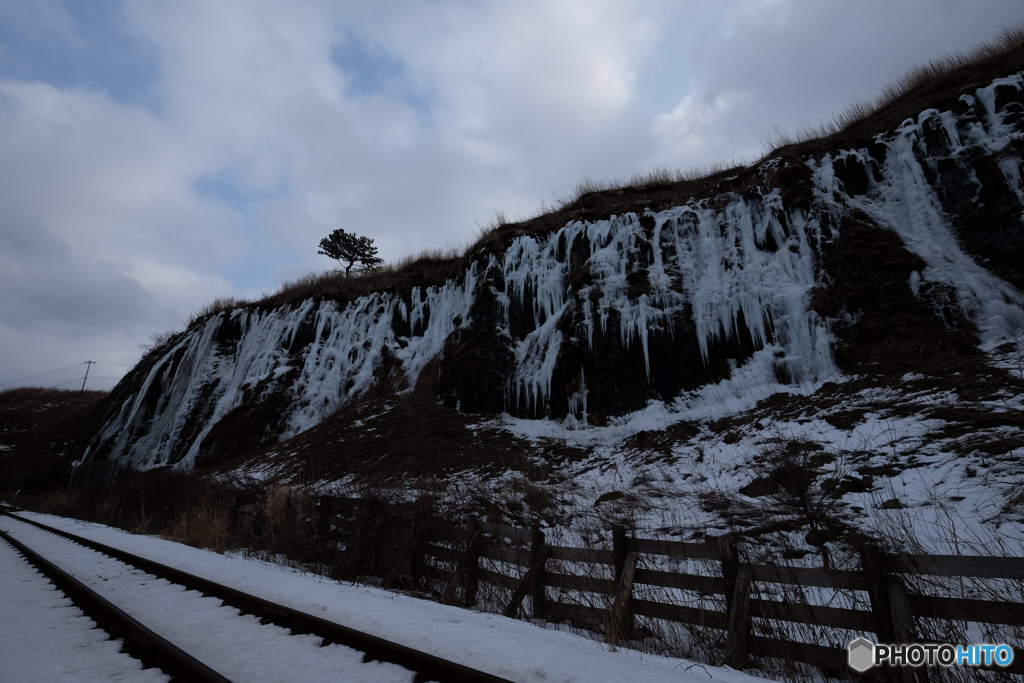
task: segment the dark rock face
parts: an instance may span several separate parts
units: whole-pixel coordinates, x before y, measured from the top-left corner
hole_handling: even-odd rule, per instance
[[[539,234],[516,230],[477,253],[464,273],[440,286],[376,293],[343,303],[311,299],[277,308],[240,309],[201,321],[137,367],[111,395],[87,455],[142,469],[174,463],[185,468],[236,456],[308,429],[339,408],[369,394],[412,392],[468,414],[564,419],[596,425],[644,408],[652,401],[671,403],[713,385],[729,390],[813,388],[848,373],[928,373],[945,357],[980,358],[979,344],[990,347],[1024,332],[1024,187],[1021,182],[1024,77],[1014,75],[964,95],[950,111],[932,109],[852,148],[772,159],[721,180],[703,197],[683,197],[671,208],[600,215],[582,212],[559,229]]]
[[[1010,81],[992,86],[987,96],[969,95],[961,98],[955,119],[934,111],[923,121],[920,148],[922,164],[966,251],[987,268],[1017,288],[1024,289],[1024,231],[1020,231],[1020,220],[1007,220],[1021,213],[1021,160],[1024,156],[1024,140],[1008,131],[1018,130],[1024,118],[1024,91],[1019,82]],[[979,144],[990,140],[981,138],[982,134],[1001,133],[1008,135],[999,145]]]
[[[944,305],[938,287],[914,293],[908,285],[914,273],[924,270],[926,265],[923,259],[910,251],[894,232],[882,228],[861,212],[854,211],[844,217],[836,237],[824,244],[822,264],[829,277],[828,283],[816,292],[813,302],[815,309],[824,319],[837,321],[831,328],[835,337],[834,358],[840,369],[851,373],[867,367],[882,368],[893,373],[910,372],[948,353],[975,354],[977,341],[975,328],[954,305],[946,311],[949,319],[937,314],[936,307]],[[853,318],[848,324],[841,324],[845,318]]]
[[[837,157],[833,164],[834,172],[841,185],[842,189],[848,194],[854,196],[866,195],[871,187],[872,180],[882,180],[878,177],[877,162],[870,156],[851,155]]]
[[[483,286],[470,310],[470,320],[466,326],[456,330],[446,342],[439,360],[437,392],[444,404],[464,412],[474,414],[497,414],[504,410],[507,398],[508,378],[515,364],[512,340],[502,327],[500,307],[493,288]]]
[[[1020,186],[1021,158],[1024,154],[1024,144],[1015,140],[1012,145],[1014,155],[1003,159],[982,155],[963,155],[960,159],[946,158],[937,162],[936,183],[944,209],[951,217],[956,231],[966,250],[988,269],[1019,289],[1024,289],[1024,233],[1006,217],[1020,211],[1021,200],[1018,194]]]

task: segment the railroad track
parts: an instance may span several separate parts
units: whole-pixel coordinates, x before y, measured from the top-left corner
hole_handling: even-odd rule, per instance
[[[214,623],[221,624],[226,618],[249,619],[244,628],[253,628],[251,615],[258,618],[260,624],[286,628],[293,635],[310,635],[321,638],[319,646],[340,645],[362,653],[361,663],[380,662],[402,667],[406,673],[396,669],[395,680],[483,683],[508,683],[505,679],[353,629],[112,547],[22,517],[2,508],[3,514],[25,526],[14,535],[0,529],[0,536],[14,547],[73,601],[75,605],[114,637],[124,639],[124,650],[148,666],[158,666],[174,680],[191,681],[229,681],[213,662],[206,662],[157,632],[156,626],[148,626],[108,598],[111,593],[127,594],[131,589],[106,584],[108,578],[144,584],[146,593],[158,590],[193,591],[220,601],[223,607],[234,608],[229,615],[219,614]],[[70,557],[73,550],[80,555],[92,551],[106,557],[97,559],[78,557],[76,561],[47,559],[30,546],[41,546],[36,528],[84,547],[64,550],[60,555]],[[155,586],[154,577],[174,586]],[[343,680],[360,680],[348,670]],[[375,671],[369,678],[381,680],[382,671]],[[210,621],[203,621],[200,628],[210,628]],[[220,633],[226,626],[220,625],[214,628]],[[210,608],[195,606],[193,612]],[[77,563],[78,571],[68,567]],[[133,568],[126,572],[123,565]]]

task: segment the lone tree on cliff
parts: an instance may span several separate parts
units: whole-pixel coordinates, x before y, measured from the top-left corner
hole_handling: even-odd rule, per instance
[[[358,266],[357,271],[371,271],[383,264],[383,259],[376,256],[377,249],[373,242],[370,238],[349,233],[342,229],[336,229],[331,234],[320,241],[318,253],[337,260],[344,269],[347,278],[354,266]]]

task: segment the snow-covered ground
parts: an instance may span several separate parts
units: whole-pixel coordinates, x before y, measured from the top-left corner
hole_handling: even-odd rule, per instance
[[[495,615],[455,608],[366,586],[341,583],[269,563],[215,553],[151,537],[133,535],[109,527],[46,515],[24,513],[27,517],[243,590],[351,627],[515,681],[676,681],[750,681],[754,678],[734,670],[609,647],[594,640]],[[0,651],[0,681],[48,681],[164,680],[159,671],[142,671],[138,662],[118,652],[117,644],[106,640],[70,603],[29,569],[20,557],[5,545],[0,551]],[[231,646],[260,658],[247,641]],[[0,522],[5,529],[15,525],[4,517]]]

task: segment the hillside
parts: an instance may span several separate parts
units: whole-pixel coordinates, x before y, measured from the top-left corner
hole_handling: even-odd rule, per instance
[[[217,306],[146,356],[104,400],[73,458],[89,468],[198,470],[237,480],[270,479],[350,491],[389,489],[398,497],[427,495],[514,521],[542,520],[585,527],[614,521],[684,536],[739,530],[752,535],[809,529],[811,547],[900,521],[896,512],[935,524],[957,517],[999,525],[1024,523],[1024,500],[1019,493],[1024,437],[1024,193],[1020,173],[1024,151],[1024,51],[1018,36],[972,60],[917,74],[880,106],[821,138],[782,146],[757,163],[693,179],[658,178],[623,188],[587,192],[548,215],[495,228],[458,259],[422,259],[365,279],[311,278],[258,303]]]
[[[66,467],[77,440],[90,423],[91,412],[105,396],[104,392],[23,388],[0,391],[0,491],[40,491],[66,483],[66,470],[61,469],[62,464]]]

